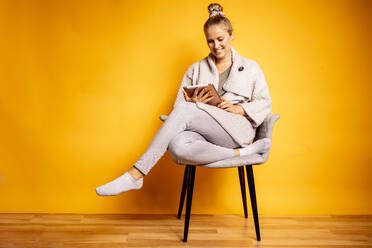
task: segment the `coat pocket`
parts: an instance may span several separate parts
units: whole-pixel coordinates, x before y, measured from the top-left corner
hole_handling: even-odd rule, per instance
[[[240,97],[237,97],[241,99],[244,101],[251,101],[253,91],[254,87],[255,81],[251,80],[252,81],[247,81],[243,83],[239,83],[235,82],[236,83],[231,83],[227,89],[229,91]]]
[[[236,104],[245,102],[247,99],[247,98],[241,95],[239,95],[229,91],[225,92],[222,96],[221,94],[221,97],[227,100],[233,104]]]

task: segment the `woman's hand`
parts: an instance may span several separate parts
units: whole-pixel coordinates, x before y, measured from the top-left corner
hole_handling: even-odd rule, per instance
[[[208,98],[209,94],[209,92],[205,93],[205,88],[203,88],[199,93],[199,88],[197,87],[194,91],[193,95],[192,97],[188,97],[187,93],[182,88],[184,96],[186,101],[191,102],[201,102],[206,103],[210,101],[213,97],[212,96]]]
[[[245,112],[242,106],[238,105],[235,105],[231,103],[227,100],[223,98],[222,97],[223,102],[220,103],[216,106],[230,112],[243,115],[244,117],[245,113]]]

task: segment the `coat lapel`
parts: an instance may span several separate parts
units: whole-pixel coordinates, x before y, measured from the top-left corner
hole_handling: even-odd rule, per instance
[[[232,55],[232,66],[229,74],[226,80],[224,86],[223,84],[223,89],[226,91],[230,91],[230,86],[234,84],[234,82],[237,82],[237,78],[236,80],[238,69],[241,65],[240,64],[240,56],[233,47],[231,47]]]
[[[211,52],[207,57],[207,65],[208,69],[206,71],[204,68],[200,68],[201,75],[201,79],[204,80],[210,80],[206,82],[208,83],[212,83],[215,87],[217,89],[218,89],[219,75],[218,69],[216,67],[215,63],[215,59]]]
[[[231,46],[232,52],[233,64],[230,72],[223,87],[225,91],[234,93],[245,97],[250,98],[252,93],[252,86],[253,86],[251,82],[247,82],[250,80],[249,79],[247,72],[248,69],[246,64],[243,57],[239,55],[237,51],[232,47]]]

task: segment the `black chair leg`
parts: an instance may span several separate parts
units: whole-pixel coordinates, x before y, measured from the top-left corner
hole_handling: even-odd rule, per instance
[[[245,218],[248,218],[247,205],[246,194],[245,179],[244,170],[244,166],[239,166],[238,168],[240,184],[242,197],[244,213]]]
[[[183,180],[182,189],[180,199],[179,208],[177,216],[178,219],[180,219],[182,213],[183,207],[184,202],[186,194],[188,182],[188,177],[190,169],[190,165],[186,165],[185,168]]]
[[[193,191],[195,175],[196,166],[195,165],[191,165],[189,176],[187,194],[186,211],[185,220],[184,233],[184,237],[183,242],[187,242],[188,233],[190,218],[192,201]]]
[[[256,235],[257,241],[260,241],[261,239],[260,235],[259,222],[258,215],[256,198],[255,187],[253,172],[252,165],[246,165],[246,170],[248,181],[250,196],[252,209],[254,220]]]

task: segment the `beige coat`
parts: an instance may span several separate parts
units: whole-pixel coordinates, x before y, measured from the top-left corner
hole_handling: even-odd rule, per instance
[[[231,102],[242,106],[248,117],[238,114],[232,113],[217,107],[207,104],[199,102],[196,103],[197,106],[208,113],[217,120],[220,124],[240,146],[245,147],[250,144],[254,137],[256,132],[256,128],[262,123],[268,114],[272,112],[272,103],[267,84],[264,75],[257,62],[246,58],[238,54],[235,49],[231,46],[232,54],[232,67],[227,79],[222,88],[227,92],[220,96]],[[188,85],[196,85],[206,83],[213,83],[216,89],[218,88],[219,77],[219,73],[215,64],[215,59],[211,53],[200,61],[193,63],[186,72],[182,80],[174,105],[185,101],[181,87]]]

